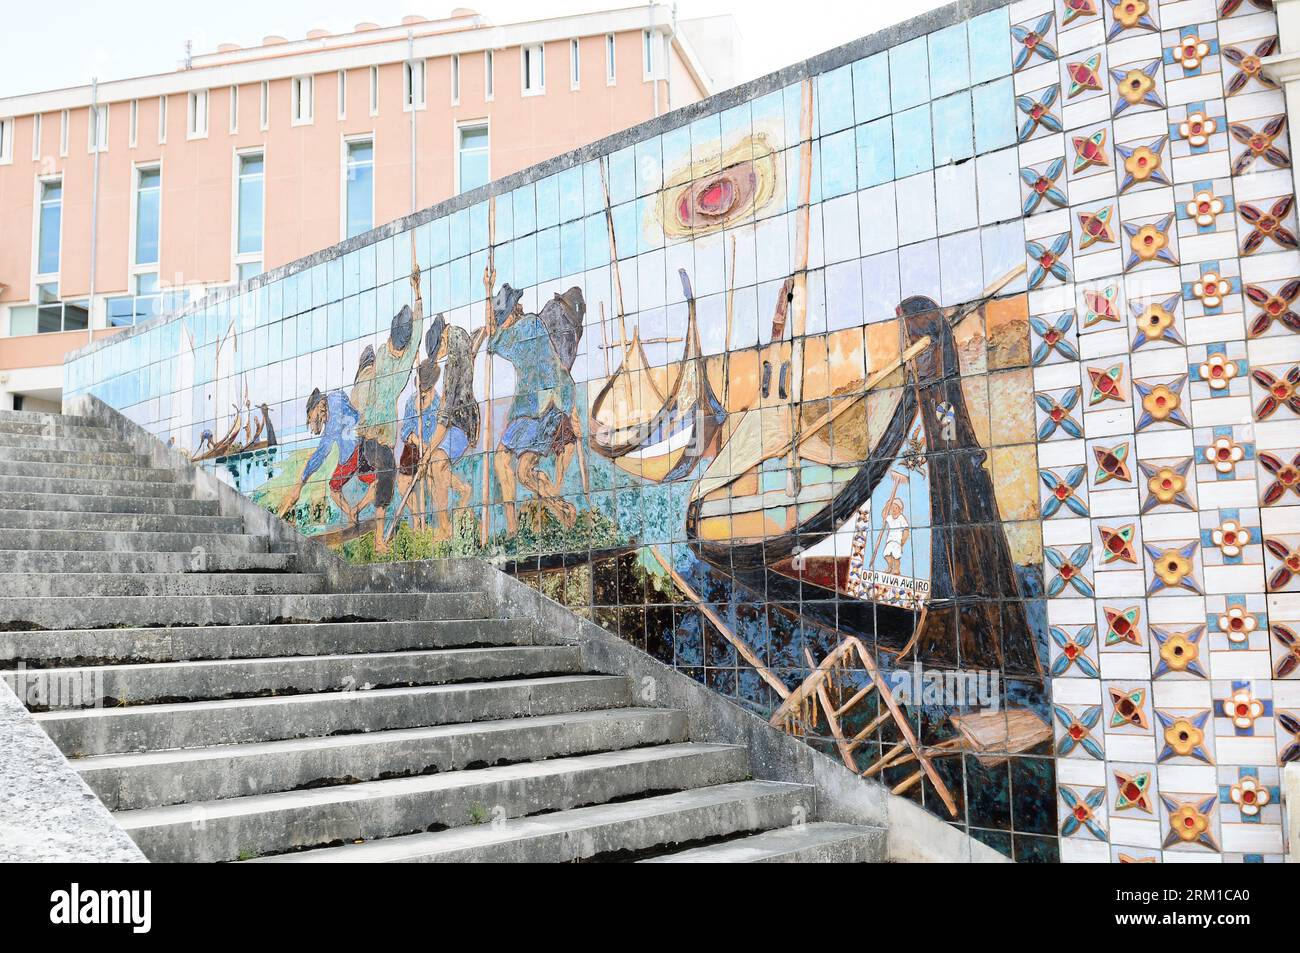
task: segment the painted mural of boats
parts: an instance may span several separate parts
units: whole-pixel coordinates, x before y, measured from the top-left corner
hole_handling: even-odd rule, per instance
[[[689,310],[682,354],[666,393],[661,391],[636,330],[625,346],[621,365],[596,394],[590,409],[590,441],[593,449],[630,474],[655,482],[677,479],[691,472],[715,447],[727,413],[709,381],[697,321],[696,303],[686,270],[678,270]]]

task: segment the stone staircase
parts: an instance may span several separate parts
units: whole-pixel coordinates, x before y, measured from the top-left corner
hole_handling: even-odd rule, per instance
[[[338,584],[348,576],[256,526],[217,497],[205,498],[193,470],[160,464],[159,453],[92,418],[9,412],[0,419],[0,674],[145,856],[154,861],[552,861],[653,860],[657,862],[859,861],[885,859],[884,827],[819,821],[817,790],[810,784],[754,779],[751,746],[700,741],[699,716],[680,707],[646,706],[628,672],[592,659],[608,658],[457,576],[440,585],[436,571],[382,591]]]

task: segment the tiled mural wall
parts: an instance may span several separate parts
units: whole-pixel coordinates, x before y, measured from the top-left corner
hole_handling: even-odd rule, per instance
[[[1264,0],[990,0],[944,10],[345,245],[85,352],[67,365],[67,393],[93,392],[354,561],[487,554],[548,595],[1021,861],[1278,861],[1283,853],[1278,766],[1300,757],[1300,262],[1284,97],[1259,67],[1277,45],[1275,15]]]

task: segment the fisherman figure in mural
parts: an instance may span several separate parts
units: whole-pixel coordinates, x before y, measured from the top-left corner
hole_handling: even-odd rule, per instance
[[[882,531],[885,535],[882,553],[888,573],[901,576],[903,548],[907,543],[910,533],[910,525],[906,517],[904,503],[901,498],[894,496],[889,502],[883,514],[884,527]]]
[[[544,528],[544,514],[549,511],[564,528],[575,526],[578,510],[562,497],[563,481],[576,450],[586,487],[586,463],[580,452],[581,427],[572,372],[583,330],[585,303],[581,290],[577,286],[555,296],[536,314],[525,314],[520,303],[523,294],[506,283],[494,296],[487,341],[488,353],[506,358],[515,369],[514,395],[493,464],[501,489],[508,532],[513,535],[519,527],[515,502],[518,483],[535,495],[534,528],[539,532]],[[541,465],[548,459],[555,461],[553,477]]]
[[[420,284],[420,271],[413,252],[411,278],[415,309],[404,305],[392,319],[388,340],[373,355],[373,367],[363,376],[360,369],[351,399],[361,418],[357,428],[362,456],[370,467],[373,475],[360,478],[369,485],[366,493],[353,512],[353,522],[357,523],[360,513],[373,503],[376,529],[375,551],[381,555],[389,550],[386,515],[393,501],[396,482],[396,450],[399,422],[404,419],[400,399],[409,382],[419,349],[420,336],[423,329],[423,305]]]
[[[360,418],[348,395],[339,390],[323,393],[317,387],[307,400],[307,423],[311,433],[320,437],[319,443],[307,462],[297,483],[285,491],[278,514],[286,519],[297,504],[303,489],[312,476],[324,463],[332,450],[338,448],[337,465],[329,480],[329,492],[335,503],[351,522],[355,524],[357,512],[347,500],[343,491],[352,476],[363,468],[356,428]],[[365,472],[369,472],[368,464],[364,464]]]

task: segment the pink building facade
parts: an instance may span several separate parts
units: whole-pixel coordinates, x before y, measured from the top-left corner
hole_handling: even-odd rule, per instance
[[[444,21],[410,17],[395,27],[362,24],[342,36],[314,30],[300,41],[271,36],[252,49],[226,44],[171,73],[0,99],[0,317],[0,408],[57,409],[64,353],[216,286],[233,284],[408,213],[704,97],[731,82],[727,18],[703,21],[699,29],[707,65],[691,43],[691,22],[675,23],[670,8],[655,5],[497,26],[470,10],[456,10]]]

